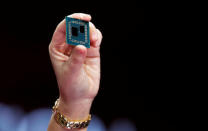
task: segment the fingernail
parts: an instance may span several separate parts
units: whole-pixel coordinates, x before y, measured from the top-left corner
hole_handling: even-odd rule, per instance
[[[95,26],[91,21],[90,23],[91,27],[95,28]]]
[[[98,35],[96,29],[94,27],[93,32],[93,40],[97,41],[98,37]]]
[[[98,41],[98,29],[96,29],[97,38],[96,45],[95,43],[96,47],[100,46],[100,43],[102,42]]]
[[[89,16],[87,17],[91,17],[91,15],[90,14],[85,14]]]
[[[90,22],[92,31],[92,38],[95,42],[98,38],[97,32],[96,28],[93,23]]]

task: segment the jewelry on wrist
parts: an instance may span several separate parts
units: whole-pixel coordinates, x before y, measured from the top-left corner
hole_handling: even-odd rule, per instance
[[[86,128],[89,124],[91,120],[91,115],[89,114],[87,118],[83,120],[73,120],[67,117],[60,112],[58,108],[59,103],[59,99],[57,99],[54,106],[53,107],[53,111],[55,114],[54,113],[54,118],[57,123],[57,124],[66,129],[79,129]]]

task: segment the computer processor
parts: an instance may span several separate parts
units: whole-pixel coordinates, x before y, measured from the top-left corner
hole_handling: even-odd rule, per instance
[[[72,18],[67,16],[66,19],[66,43],[72,45],[83,45],[88,48],[90,48],[89,30],[89,22],[78,19]]]

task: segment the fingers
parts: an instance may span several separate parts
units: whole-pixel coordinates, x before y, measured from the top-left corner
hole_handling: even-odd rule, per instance
[[[90,42],[91,46],[92,46],[96,48],[100,46],[100,43],[96,42],[99,41],[101,42],[100,37],[101,39],[103,38],[99,36],[101,35],[102,37],[102,35],[99,30],[95,27],[93,23],[90,22],[89,26],[90,24]]]
[[[93,58],[101,56],[100,55],[100,50],[99,52],[100,48],[100,47],[102,39],[102,35],[100,31],[98,30],[100,29],[95,29],[96,37],[98,37],[94,40],[92,40],[90,41],[92,46],[88,49],[87,53],[87,57],[89,58]]]
[[[50,46],[49,50],[52,50],[53,48],[58,52],[65,56],[70,56],[73,49],[71,45],[66,44],[66,23],[64,18],[58,25],[53,35],[53,37]],[[96,28],[93,23],[90,22],[89,24],[90,28],[90,40],[91,48],[88,49],[87,54],[88,57],[96,57],[100,55],[99,52],[99,48],[101,43],[102,37],[102,36],[101,32],[97,29]],[[91,16],[87,14],[79,13],[75,13],[71,15],[68,16],[70,17],[87,21],[89,21],[91,20]]]
[[[51,44],[58,46],[60,48],[65,48],[64,43],[65,45],[66,35],[66,24],[65,19],[61,21],[58,25],[53,35]],[[99,37],[99,33],[93,23],[90,22],[89,27],[90,25],[90,37],[91,45],[94,47],[99,47],[96,44]],[[89,21],[91,20],[91,16],[87,14],[79,13],[75,13],[71,15],[68,16],[70,17],[83,20],[85,21]]]
[[[58,45],[60,45],[64,43],[65,42],[66,32],[66,24],[65,19],[61,21],[56,28],[53,35],[51,44]]]
[[[66,43],[64,43],[66,39],[66,24],[65,19],[61,21],[58,25],[53,35],[52,42],[50,43],[57,45],[61,45]],[[70,17],[83,20],[85,21],[89,21],[91,20],[91,16],[87,14],[79,13],[75,13],[71,15],[68,16]]]

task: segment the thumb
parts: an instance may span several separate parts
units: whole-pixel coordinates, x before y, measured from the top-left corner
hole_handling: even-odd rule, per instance
[[[75,46],[72,50],[72,52],[70,58],[66,63],[66,65],[68,69],[70,71],[70,75],[71,73],[73,74],[80,71],[81,68],[85,60],[87,54],[87,50],[86,47],[85,47],[82,45],[79,45]]]

